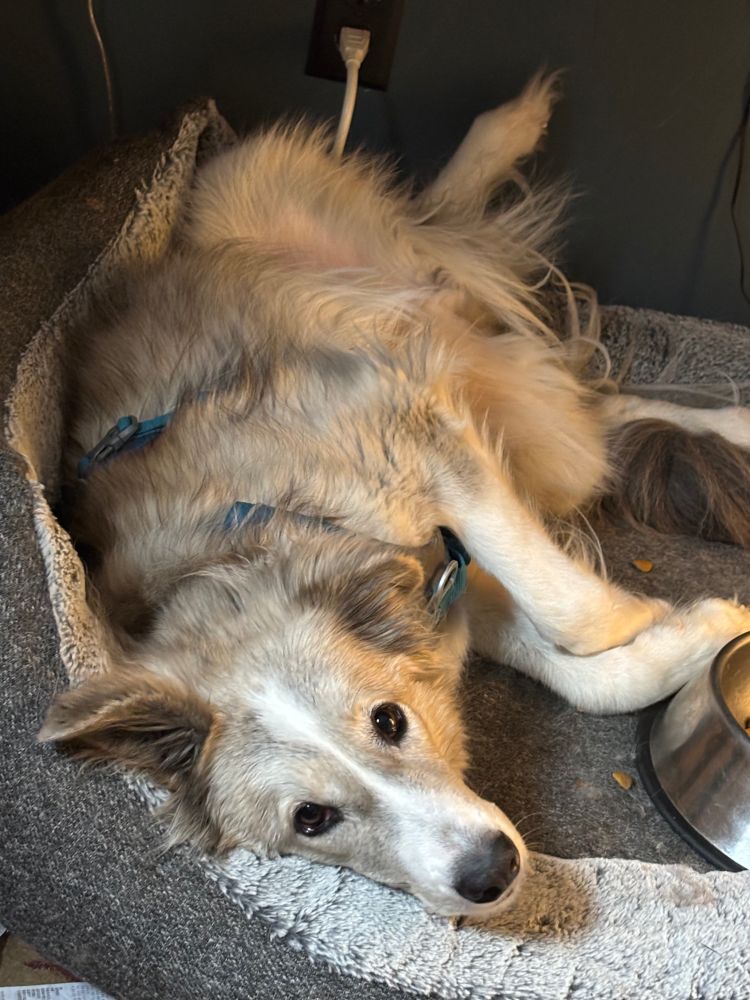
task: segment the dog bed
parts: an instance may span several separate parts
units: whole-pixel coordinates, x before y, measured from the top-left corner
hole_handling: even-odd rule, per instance
[[[68,333],[93,291],[133,257],[153,259],[164,250],[197,162],[234,140],[210,101],[189,109],[170,132],[109,149],[15,211],[0,227],[7,282],[0,303],[4,332],[0,387],[7,396],[7,447],[0,451],[3,541],[0,672],[5,696],[0,741],[0,920],[51,956],[115,995],[135,998],[339,996],[385,997],[401,991],[442,997],[579,998],[735,998],[750,996],[750,873],[712,872],[658,817],[638,781],[627,791],[611,778],[615,770],[635,775],[636,717],[584,717],[536,684],[496,664],[474,662],[468,673],[464,698],[472,749],[471,784],[506,810],[538,851],[522,903],[490,926],[461,926],[427,915],[416,901],[349,872],[292,858],[269,861],[239,850],[220,863],[184,849],[160,853],[158,828],[146,811],[160,800],[159,790],[113,771],[86,771],[33,740],[47,706],[61,685],[101,669],[97,625],[85,602],[83,568],[54,515],[63,429],[60,372]],[[750,382],[749,330],[618,307],[605,310],[605,341],[619,375],[646,392],[682,401],[744,394]],[[678,600],[713,594],[750,600],[750,556],[731,547],[608,529],[602,538],[611,576],[632,588]],[[647,576],[632,565],[638,557],[655,563]]]

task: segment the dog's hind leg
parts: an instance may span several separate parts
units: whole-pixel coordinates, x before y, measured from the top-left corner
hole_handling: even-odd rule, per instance
[[[557,75],[538,74],[531,80],[518,98],[480,115],[473,122],[467,134],[447,164],[421,197],[424,204],[459,210],[472,205],[483,208],[495,188],[510,177],[519,161],[533,153],[545,132],[556,96]]]
[[[541,510],[559,517],[566,517],[589,504],[607,479],[609,471],[606,434],[601,422],[594,418],[596,396],[581,385],[561,361],[559,354],[540,338],[505,336],[488,337],[466,333],[460,341],[456,338],[461,357],[460,380],[461,390],[477,422],[485,421],[491,432],[502,440],[502,454],[511,467],[515,486]]]
[[[692,408],[657,399],[648,399],[633,395],[622,394],[605,397],[601,405],[606,418],[612,425],[619,426],[639,420],[661,420],[695,434],[716,433],[735,446],[750,450],[750,408],[741,406],[728,406],[717,408]]]

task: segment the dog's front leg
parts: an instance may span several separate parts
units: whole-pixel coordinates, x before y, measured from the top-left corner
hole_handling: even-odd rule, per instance
[[[509,477],[496,457],[475,438],[470,442],[465,437],[463,454],[439,481],[438,517],[457,533],[479,565],[507,589],[516,605],[531,622],[546,641],[576,655],[589,655],[626,643],[667,613],[669,607],[665,602],[631,594],[600,577],[589,567],[570,558],[551,539],[540,521],[515,493]]]
[[[538,679],[575,706],[585,711],[607,713],[639,710],[669,695],[706,668],[726,642],[750,627],[750,611],[728,600],[706,599],[686,608],[673,609],[659,622],[642,631],[631,643],[586,657],[574,656],[555,646],[544,638],[503,587],[480,571],[474,571],[465,600],[468,607],[472,649]]]

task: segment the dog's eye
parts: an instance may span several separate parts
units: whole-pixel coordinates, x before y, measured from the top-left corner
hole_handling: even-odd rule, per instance
[[[316,836],[327,831],[341,819],[341,814],[336,808],[307,802],[298,807],[294,815],[294,825],[297,832],[305,836]]]
[[[407,720],[402,710],[398,705],[391,703],[385,703],[376,707],[371,714],[372,722],[379,734],[390,743],[397,744],[402,740],[407,728]]]

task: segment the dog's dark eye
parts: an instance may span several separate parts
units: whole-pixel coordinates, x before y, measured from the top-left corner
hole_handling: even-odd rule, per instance
[[[386,703],[376,707],[371,714],[372,721],[378,733],[390,743],[397,744],[402,740],[407,728],[407,720],[402,710],[398,705],[391,703]]]
[[[305,836],[316,836],[327,831],[341,819],[341,814],[336,808],[312,803],[305,803],[296,810],[294,817],[294,825],[297,832]]]

